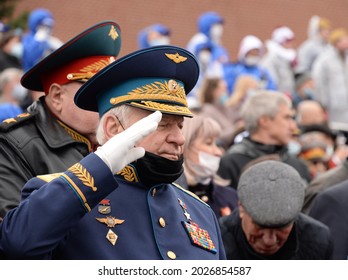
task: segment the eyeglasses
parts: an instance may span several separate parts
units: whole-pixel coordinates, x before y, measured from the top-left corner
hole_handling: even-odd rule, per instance
[[[117,118],[117,119],[119,123],[123,129],[124,130],[126,130],[119,119],[117,115],[114,116]]]

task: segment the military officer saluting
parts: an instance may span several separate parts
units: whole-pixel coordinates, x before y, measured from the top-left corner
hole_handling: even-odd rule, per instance
[[[182,131],[184,117],[193,117],[187,105],[186,96],[195,85],[199,74],[199,66],[194,56],[184,49],[173,46],[158,46],[137,51],[117,60],[99,72],[80,88],[75,97],[75,103],[82,109],[99,112],[101,118],[97,133],[97,139],[101,145],[95,152],[90,154],[63,173],[40,176],[29,181],[24,188],[22,201],[19,206],[8,213],[1,224],[1,240],[0,248],[8,259],[225,259],[225,253],[217,220],[211,208],[192,194],[173,183],[182,173],[184,139]]]

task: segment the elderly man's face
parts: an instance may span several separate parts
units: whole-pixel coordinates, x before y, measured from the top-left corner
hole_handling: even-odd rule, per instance
[[[184,119],[182,116],[163,114],[162,118],[158,126],[157,130],[147,136],[140,141],[137,145],[143,147],[147,151],[166,158],[170,160],[178,160],[182,156],[185,139],[183,135],[182,130]],[[133,108],[132,112],[129,125],[143,118],[152,113],[152,112],[140,109]]]
[[[256,253],[263,255],[272,255],[276,253],[285,243],[288,238],[293,227],[293,224],[290,224],[284,227],[280,228],[265,228],[261,227],[254,223],[252,219],[248,213],[244,210],[243,205],[239,207],[241,222],[243,231],[249,244],[253,249]]]

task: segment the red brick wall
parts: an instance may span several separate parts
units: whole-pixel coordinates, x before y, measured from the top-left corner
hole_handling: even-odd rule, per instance
[[[97,22],[105,20],[114,20],[121,26],[123,42],[121,56],[137,49],[137,34],[143,28],[154,23],[163,23],[172,29],[172,44],[185,47],[190,38],[196,31],[196,21],[200,14],[206,11],[215,11],[221,14],[225,19],[224,43],[232,58],[235,58],[240,41],[246,34],[253,34],[264,40],[269,37],[274,27],[280,25],[287,25],[294,30],[296,37],[296,43],[299,44],[306,38],[307,24],[310,17],[315,14],[329,18],[335,27],[343,27],[348,28],[348,2],[344,0],[211,0],[178,0],[174,1],[164,0],[148,0],[144,1],[136,0],[58,0],[22,0],[18,3],[17,11],[29,10],[40,7],[49,9],[55,17],[57,23],[54,32],[56,36],[65,41]]]

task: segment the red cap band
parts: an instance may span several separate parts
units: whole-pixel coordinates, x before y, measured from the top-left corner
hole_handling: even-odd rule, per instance
[[[50,86],[54,83],[61,84],[61,85],[66,84],[70,82],[76,81],[80,81],[85,82],[94,75],[112,62],[116,60],[116,57],[112,56],[95,56],[91,57],[86,57],[72,61],[72,62],[48,74],[46,73],[40,77],[44,88],[45,94],[48,94]]]

